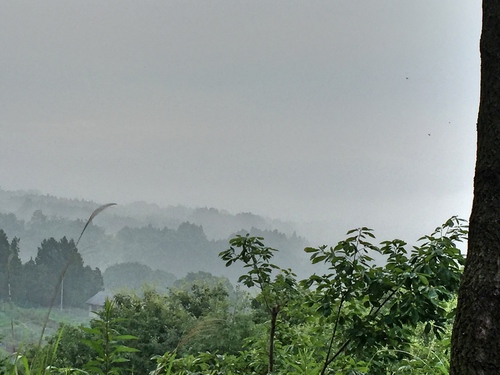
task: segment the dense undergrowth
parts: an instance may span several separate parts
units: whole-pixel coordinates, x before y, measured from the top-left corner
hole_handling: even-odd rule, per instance
[[[313,264],[324,264],[318,272],[299,282],[291,269],[282,269],[272,261],[277,250],[267,247],[260,237],[237,236],[220,256],[227,266],[240,262],[246,271],[240,278],[240,283],[251,289],[234,288],[220,277],[209,281],[191,280],[164,294],[148,288],[140,295],[119,294],[99,311],[88,326],[63,325],[43,346],[28,345],[3,359],[1,373],[12,374],[335,374],[447,374],[449,340],[457,291],[464,259],[456,245],[466,238],[466,229],[460,219],[452,218],[433,233],[421,238],[417,246],[410,247],[402,240],[384,241],[377,245],[372,243],[375,237],[370,229],[361,228],[350,231],[347,238],[333,247],[305,248]]]

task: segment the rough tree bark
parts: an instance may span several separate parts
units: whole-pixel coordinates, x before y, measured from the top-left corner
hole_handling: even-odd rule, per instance
[[[473,206],[469,224],[468,255],[459,293],[457,313],[453,330],[450,369],[450,375],[500,374],[500,0],[483,0],[483,24],[480,44],[481,60],[481,80],[480,101],[477,125],[477,154],[474,184],[474,193]]]

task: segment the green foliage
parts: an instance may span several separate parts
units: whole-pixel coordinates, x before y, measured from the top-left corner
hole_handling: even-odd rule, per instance
[[[426,375],[431,373],[437,375],[447,375],[449,371],[449,362],[448,362],[451,333],[451,324],[449,324],[444,335],[443,339],[439,340],[423,332],[425,325],[420,325],[417,329],[416,335],[412,336],[410,344],[406,350],[392,349],[392,350],[385,348],[379,349],[372,360],[378,357],[384,357],[395,359],[387,364],[386,371],[404,375]]]
[[[230,240],[230,248],[218,254],[225,263],[227,267],[238,261],[244,263],[244,269],[248,270],[246,274],[241,275],[238,280],[249,288],[258,287],[260,291],[260,298],[271,315],[273,311],[279,311],[294,295],[296,286],[295,275],[291,270],[282,268],[270,262],[274,254],[278,250],[264,245],[262,237],[252,237],[248,234],[245,236],[237,236]]]
[[[248,234],[244,236],[239,235],[230,240],[230,248],[224,251],[219,254],[222,260],[226,262],[226,267],[238,261],[244,262],[244,267],[250,269],[247,273],[240,276],[238,280],[248,287],[252,287],[256,285],[263,291],[271,282],[272,271],[280,268],[269,262],[277,250],[264,245],[262,237],[252,237]],[[237,249],[240,249],[238,253]]]
[[[244,374],[251,374],[246,364],[238,356],[223,354],[216,354],[208,352],[203,352],[195,356],[191,355],[177,358],[175,353],[167,353],[162,356],[157,356],[154,358],[157,362],[157,368],[149,374],[151,375],[168,375],[172,374],[181,375],[221,375]]]
[[[238,261],[244,262],[244,268],[248,269],[247,273],[240,276],[238,281],[250,288],[256,286],[260,289],[260,297],[270,316],[268,355],[268,373],[273,372],[274,364],[275,336],[278,316],[281,310],[295,294],[296,288],[295,274],[290,271],[292,270],[283,269],[270,262],[276,249],[264,245],[262,237],[252,237],[248,234],[244,236],[239,235],[230,240],[230,248],[218,254],[226,263],[226,267]],[[279,273],[272,280],[273,271],[279,271]]]
[[[59,344],[57,348],[57,355],[53,363],[53,366],[59,368],[74,368],[83,369],[86,364],[92,359],[95,354],[92,348],[85,344],[85,340],[91,340],[94,334],[86,333],[82,326],[76,326],[69,324],[61,324],[58,332],[47,340],[49,347],[53,345],[56,340],[59,340]]]
[[[61,369],[52,366],[56,358],[56,354],[59,343],[60,336],[56,337],[53,344],[44,348],[38,352],[31,358],[26,355],[16,352],[13,353],[0,362],[0,369],[2,374],[9,375],[42,375],[61,374],[65,373],[67,374],[74,373],[69,369],[65,369],[64,373]]]
[[[138,373],[147,373],[153,369],[150,359],[153,355],[174,350],[179,344],[184,336],[194,325],[195,318],[178,305],[170,303],[168,295],[161,295],[155,291],[150,289],[145,290],[142,297],[134,295],[119,295],[115,296],[118,316],[124,319],[120,325],[122,331],[134,335],[139,338],[130,344],[141,352],[136,355],[131,355],[131,364]]]
[[[6,233],[0,228],[0,300],[18,301],[22,299],[24,290],[23,279],[21,273],[21,261],[19,257],[19,239],[14,237],[10,243],[9,242]]]
[[[155,364],[150,359],[159,353],[175,352],[181,355],[194,355],[204,351],[235,354],[242,350],[245,339],[253,334],[253,324],[248,294],[232,290],[232,298],[228,298],[228,291],[222,288],[221,279],[211,276],[213,280],[217,279],[220,283],[210,286],[202,282],[193,281],[182,283],[182,289],[172,289],[171,293],[163,295],[152,289],[145,289],[141,296],[135,295],[119,294],[114,297],[115,305],[113,310],[114,318],[113,329],[138,338],[126,344],[139,351],[126,354],[128,360],[126,367],[140,374],[146,374],[153,370]],[[102,330],[99,321],[91,320],[89,329],[65,330],[61,340],[63,344],[59,350],[56,365],[62,367],[82,368],[84,363],[92,359],[92,355],[88,347],[82,346],[81,341],[95,340],[89,336],[89,330]]]
[[[400,240],[384,241],[379,248],[369,242],[367,238],[375,238],[369,228],[362,228],[347,232],[351,236],[334,247],[306,248],[313,263],[326,262],[331,272],[322,276],[313,275],[303,283],[305,287],[316,286],[308,302],[333,326],[322,373],[330,366],[337,368],[342,354],[349,353],[359,360],[367,360],[373,355],[369,372],[383,374],[388,365],[386,356],[376,356],[384,347],[390,351],[403,348],[397,353],[403,355],[417,326],[424,323],[424,333],[433,332],[439,340],[450,317],[447,311],[447,302],[454,298],[459,282],[464,259],[455,243],[464,240],[467,232],[461,221],[454,216],[432,234],[421,238],[422,244],[409,251],[405,248],[406,243]],[[375,264],[372,254],[383,254],[386,258],[385,266]]]
[[[176,289],[172,291],[172,299],[180,304],[186,311],[197,319],[211,311],[217,309],[217,304],[224,303],[228,295],[227,290],[221,285],[216,285],[214,288],[207,285],[192,284],[189,290]]]
[[[54,295],[64,278],[64,291],[60,294],[64,301],[64,306],[81,307],[86,300],[102,288],[102,278],[99,269],[94,270],[83,264],[83,260],[73,240],[68,240],[64,236],[59,242],[52,238],[43,241],[39,247],[36,259],[32,259],[23,265],[19,256],[19,238],[13,238],[10,244],[5,233],[0,228],[0,299],[24,305],[35,306],[50,306],[54,301]]]
[[[293,272],[273,264],[273,257],[277,250],[265,245],[262,237],[238,236],[230,241],[230,248],[220,253],[227,266],[239,262],[247,272],[240,276],[240,281],[256,293],[255,298],[234,288],[224,279],[203,272],[190,274],[177,282],[167,295],[147,288],[141,296],[120,294],[116,296],[114,305],[108,302],[98,319],[92,320],[89,328],[76,329],[67,327],[49,341],[40,358],[47,358],[45,369],[53,373],[121,374],[130,373],[158,375],[163,374],[304,374],[367,375],[447,373],[450,324],[454,311],[456,294],[464,260],[456,245],[468,234],[462,221],[453,217],[431,234],[420,239],[417,245],[411,247],[401,240],[384,241],[377,245],[373,244],[374,235],[369,228],[360,228],[348,232],[346,239],[331,247],[305,248],[313,264],[325,263],[327,271],[323,276],[315,274],[297,284]],[[31,361],[29,356],[20,356],[16,363],[20,369],[25,362],[39,369],[44,360]]]
[[[83,307],[85,301],[104,287],[100,269],[92,269],[88,266],[84,266],[83,260],[73,240],[69,240],[64,237],[58,241],[52,238],[43,241],[34,260],[25,264],[24,268],[27,292],[26,297],[27,302],[36,306],[52,306],[57,291],[57,300],[60,304],[63,298],[63,306]]]
[[[137,337],[131,335],[121,334],[115,328],[117,324],[124,320],[115,316],[115,309],[114,304],[111,300],[106,300],[103,310],[98,313],[99,319],[94,320],[92,328],[82,327],[83,331],[91,336],[90,339],[83,339],[82,342],[91,348],[94,352],[93,359],[88,362],[83,366],[85,370],[94,374],[103,375],[119,375],[124,363],[130,361],[125,354],[138,352],[138,350],[123,344],[124,341],[137,339]]]

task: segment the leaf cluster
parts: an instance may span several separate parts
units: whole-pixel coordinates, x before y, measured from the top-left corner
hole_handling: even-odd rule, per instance
[[[349,237],[333,247],[306,248],[305,251],[311,254],[311,262],[316,263],[322,262],[328,265],[329,273],[322,275],[313,275],[301,283],[306,288],[314,287],[314,292],[310,294],[308,304],[315,307],[317,312],[333,324],[332,334],[325,362],[325,370],[344,353],[352,353],[361,358],[374,354],[381,348],[398,349],[407,345],[412,334],[419,324],[424,324],[424,334],[432,333],[440,338],[452,313],[447,311],[447,302],[453,299],[458,288],[464,258],[457,247],[457,243],[463,241],[468,233],[462,221],[454,216],[431,234],[419,239],[420,244],[409,249],[403,240],[383,241],[378,247],[369,241],[375,238],[371,230],[365,227],[349,231]],[[385,259],[384,264],[379,266],[374,257]],[[382,362],[378,363],[381,369],[388,364]],[[376,361],[372,361],[372,368],[377,365]]]
[[[95,353],[93,357],[83,368],[88,372],[100,375],[119,375],[121,372],[122,364],[129,361],[125,354],[139,351],[136,349],[123,344],[125,341],[138,339],[137,337],[126,334],[121,334],[114,328],[118,323],[124,320],[123,318],[118,318],[114,316],[115,306],[113,301],[106,300],[104,307],[101,311],[97,312],[99,318],[94,321],[93,327],[80,327],[83,331],[91,336],[91,339],[83,339],[82,342],[91,348]]]

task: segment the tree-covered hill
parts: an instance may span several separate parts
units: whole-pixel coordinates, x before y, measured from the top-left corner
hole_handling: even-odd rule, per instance
[[[298,230],[294,224],[253,214],[248,212],[233,214],[221,209],[203,207],[193,208],[180,205],[175,206],[161,207],[153,203],[135,202],[128,204],[121,204],[117,201],[118,205],[111,210],[100,213],[97,223],[109,233],[116,233],[125,226],[132,227],[141,227],[149,225],[160,228],[177,228],[182,222],[189,222],[203,226],[206,236],[211,239],[226,239],[230,234],[240,230],[254,227],[263,230],[277,230],[289,235]],[[35,211],[42,211],[46,217],[58,217],[74,220],[81,219],[86,220],[90,212],[104,202],[96,202],[78,199],[62,198],[30,191],[9,191],[0,189],[0,213],[8,214],[13,212],[19,220],[30,221]]]
[[[234,281],[240,270],[235,269],[227,270],[217,255],[227,248],[229,240],[235,235],[249,232],[254,236],[262,236],[270,246],[281,249],[278,260],[288,267],[294,267],[300,273],[300,265],[307,267],[309,263],[303,251],[304,247],[308,245],[305,239],[296,234],[292,225],[248,213],[232,214],[212,208],[201,208],[193,209],[181,206],[162,208],[156,205],[139,202],[124,206],[118,205],[104,212],[92,223],[88,227],[78,247],[86,264],[103,270],[116,263],[137,262],[156,270],[166,271],[180,278],[189,272],[204,271],[219,275],[225,275]],[[42,241],[49,238],[59,239],[65,237],[76,240],[91,212],[100,205],[94,202],[61,198],[29,192],[12,192],[0,190],[0,229],[3,229],[9,238],[19,237],[20,258],[25,262],[35,257]]]

